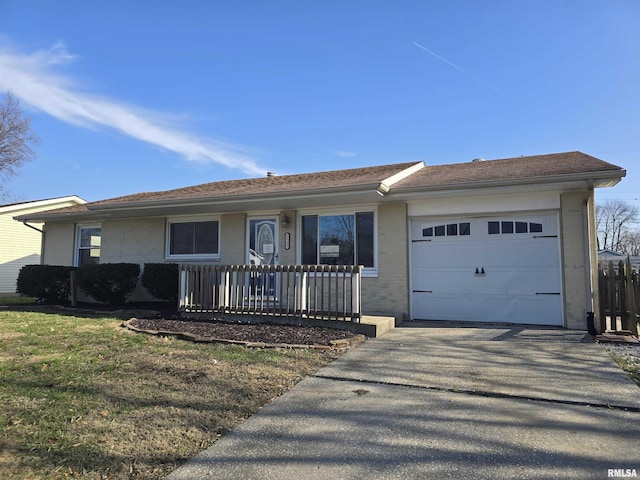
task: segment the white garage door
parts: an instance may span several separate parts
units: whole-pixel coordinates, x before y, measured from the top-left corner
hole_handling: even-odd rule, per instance
[[[464,218],[444,220],[412,219],[411,226],[411,298],[413,319],[519,323],[546,325],[563,325],[562,311],[559,245],[557,233],[557,215],[483,218]]]

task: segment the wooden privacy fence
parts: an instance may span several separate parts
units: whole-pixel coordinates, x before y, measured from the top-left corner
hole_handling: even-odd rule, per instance
[[[616,263],[612,261],[599,263],[599,310],[601,322],[601,331],[609,330],[614,331],[619,330],[618,321],[622,330],[628,330],[637,335],[638,307],[640,296],[639,272],[631,267],[631,263],[627,260]]]
[[[355,266],[303,265],[194,265],[180,264],[179,269],[179,307],[181,312],[190,313],[220,313],[302,317],[317,319],[359,322],[361,317],[361,279],[362,267]]]

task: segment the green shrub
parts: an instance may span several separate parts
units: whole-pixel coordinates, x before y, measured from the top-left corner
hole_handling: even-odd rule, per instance
[[[38,301],[49,304],[63,304],[68,302],[70,291],[70,273],[76,267],[62,266],[40,265],[26,265],[20,270],[17,281],[16,288],[16,292],[24,296],[35,297]]]
[[[178,280],[179,276],[178,269],[178,265],[173,263],[145,263],[141,279],[141,283],[151,295],[158,299],[171,302],[177,302],[178,296]]]
[[[124,304],[127,297],[136,287],[141,268],[138,264],[126,263],[106,263],[104,264],[83,265],[78,268],[78,287],[85,293],[89,295],[99,302],[115,305]]]

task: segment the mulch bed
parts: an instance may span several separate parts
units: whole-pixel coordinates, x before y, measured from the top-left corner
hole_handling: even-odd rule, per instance
[[[245,324],[216,321],[184,320],[133,318],[123,324],[127,328],[135,331],[159,335],[175,335],[193,341],[210,341],[242,344],[247,346],[262,347],[304,348],[317,347],[326,349],[337,348],[345,348],[363,341],[365,336],[347,331],[328,328],[267,324]]]

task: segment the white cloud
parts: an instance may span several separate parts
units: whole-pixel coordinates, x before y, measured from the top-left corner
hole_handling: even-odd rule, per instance
[[[343,150],[336,150],[334,151],[335,155],[336,155],[342,158],[349,158],[356,157],[358,154],[355,152]]]
[[[68,64],[76,58],[69,53],[62,42],[58,42],[49,49],[28,54],[20,53],[13,49],[0,46],[0,91],[11,90],[23,103],[68,123],[86,128],[107,127],[123,134],[176,153],[191,161],[202,163],[215,163],[240,170],[251,175],[262,175],[267,169],[256,164],[244,147],[212,138],[203,138],[192,135],[178,125],[168,122],[168,115],[128,105],[123,102],[82,91],[71,77],[57,74],[53,68]]]

